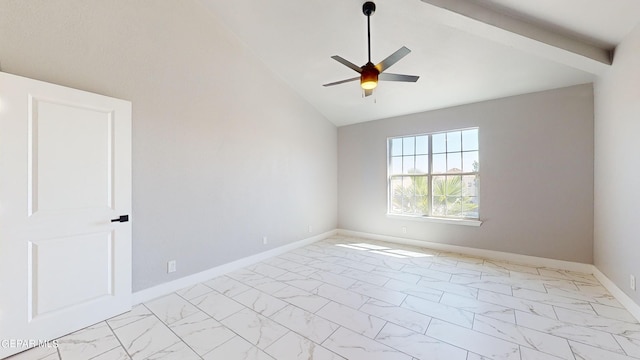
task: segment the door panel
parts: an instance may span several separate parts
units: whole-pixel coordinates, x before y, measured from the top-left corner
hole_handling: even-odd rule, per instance
[[[12,75],[0,72],[0,339],[51,340],[129,310],[131,306],[131,222],[110,222],[120,215],[131,214],[131,106],[129,102]],[[25,349],[0,348],[0,359]]]
[[[31,295],[29,302],[32,306],[31,313],[31,319],[82,303],[113,295],[113,270],[111,264],[113,260],[113,245],[111,232],[81,235],[40,241],[31,243],[30,285]]]
[[[112,150],[114,141],[112,112],[108,112],[36,99],[31,99],[33,110],[30,117],[31,159],[30,173],[33,212],[69,209],[112,207],[112,175],[113,157]]]

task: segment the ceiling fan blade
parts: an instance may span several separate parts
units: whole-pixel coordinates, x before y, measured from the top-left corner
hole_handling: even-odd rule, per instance
[[[331,57],[331,58],[350,68],[359,73],[361,73],[362,69],[358,66],[343,58],[337,55],[335,55]]]
[[[404,46],[398,50],[376,65],[375,66],[377,70],[381,73],[390,67],[412,51]]]
[[[327,87],[349,82],[353,81],[358,80],[361,78],[359,77],[355,77],[353,78],[347,79],[330,83],[324,84],[322,85],[326,87]]]
[[[378,79],[384,81],[391,81],[410,82],[416,82],[419,78],[419,76],[409,75],[396,74],[388,73],[382,73],[381,75],[380,73]]]
[[[370,89],[366,90],[365,88],[364,92],[364,96],[366,97],[369,96],[373,94],[373,89]]]

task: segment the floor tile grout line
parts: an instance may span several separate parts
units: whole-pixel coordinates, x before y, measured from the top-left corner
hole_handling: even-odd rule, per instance
[[[102,321],[88,326],[84,328],[74,332],[70,334],[65,335],[59,338],[60,339],[84,331],[90,328],[92,328],[101,324],[104,323],[104,325],[108,327],[111,332],[112,336],[117,339],[117,337],[105,320]],[[117,348],[119,346],[115,346],[112,348],[110,348],[102,352],[91,357],[90,359],[93,359]],[[64,360],[62,356],[62,353],[60,353],[60,347],[59,345],[57,349],[58,351],[58,355],[61,360]]]
[[[521,345],[508,340],[503,339],[490,334],[483,333],[473,329],[465,328],[466,329],[474,331],[487,336],[513,344],[517,346],[521,346]],[[557,337],[564,340],[568,342],[571,341],[575,341],[575,342],[587,345],[593,346],[595,345],[584,343],[586,342],[566,338],[561,336],[549,334],[550,335]],[[451,322],[445,319],[434,317],[436,319],[440,321],[445,322],[451,325],[461,327],[463,327],[459,325]],[[520,326],[527,329],[532,330],[537,332],[546,333],[536,329],[520,325],[515,324],[516,326]],[[456,345],[448,343],[445,341],[435,338],[439,341],[444,342],[455,347]],[[424,332],[426,336],[433,337],[427,334],[429,328]],[[615,339],[612,333],[603,332],[610,335]],[[475,324],[475,313],[474,318],[473,324]],[[541,350],[533,349],[534,350],[542,352]],[[620,346],[620,347],[624,353],[624,349]],[[430,321],[429,327],[432,326]],[[595,346],[601,349],[601,347]],[[612,352],[618,354],[620,353]],[[549,354],[555,356],[557,355]],[[520,310],[515,310],[518,311]],[[594,330],[596,329],[591,329]],[[528,348],[532,349],[529,347]],[[606,350],[609,351],[611,350]]]
[[[377,338],[385,327],[389,322],[390,321],[383,320],[385,321],[383,325],[384,326],[381,326],[377,333],[373,336],[372,340],[377,341]],[[398,350],[400,349],[395,349]]]
[[[320,316],[308,311],[293,304],[287,302],[287,306],[286,306],[279,310],[271,316],[265,316],[250,308],[245,306],[245,308],[250,310],[256,312],[256,314],[260,315],[272,321],[285,328],[289,331],[293,332],[306,339],[317,344],[316,342],[299,333],[276,320],[271,318],[288,306],[294,307],[300,310],[322,318],[322,319],[330,322],[338,326],[340,325],[334,323],[329,320],[325,319]],[[249,342],[249,340],[236,333],[236,334]],[[236,314],[245,309],[242,309],[233,314]],[[278,341],[277,340],[270,344],[269,346]],[[284,335],[278,338],[278,340],[283,337],[286,333]],[[228,330],[234,331],[232,330],[227,327]],[[225,319],[231,316],[225,317]],[[222,324],[223,325],[226,327],[226,325]],[[253,345],[256,346],[258,345]]]
[[[560,316],[559,318],[558,313],[555,306],[552,305],[552,308],[555,315],[555,320],[561,321],[560,320]]]
[[[299,333],[274,319],[269,320],[276,322],[288,330],[289,331],[265,348],[266,353],[266,348],[270,347],[285,336],[290,332],[291,332],[315,344],[320,346],[329,351],[332,351],[321,345],[336,332],[341,326],[321,317],[321,316],[311,313],[312,314],[332,323],[336,325],[336,330],[332,331],[333,332],[326,337],[323,341],[319,343],[311,339],[304,335]],[[292,304],[288,304],[301,310],[307,312],[309,312]],[[278,312],[282,311],[284,308],[278,311]]]
[[[110,330],[113,335],[116,339],[120,345],[120,346],[125,352],[130,359],[131,359],[131,356],[128,351],[124,346],[122,343],[122,342],[115,332],[111,325],[105,320],[106,321],[104,321],[106,325]],[[61,360],[65,360],[63,359],[61,358]],[[109,350],[110,351],[114,349]]]
[[[559,356],[539,349],[532,346],[528,346],[513,342],[481,331],[475,330],[473,327],[475,327],[475,315],[474,317],[474,321],[472,329],[471,330],[475,331],[484,335],[489,336],[505,341],[510,342],[520,347],[520,349],[523,347],[530,349],[556,357],[561,357]],[[566,341],[568,346],[569,344],[569,339],[559,336],[546,333],[535,329],[527,328],[528,329],[532,331],[541,333],[556,337],[556,338]],[[502,321],[502,320],[495,319],[495,320],[503,322]],[[518,325],[513,324],[513,325],[518,326]]]
[[[522,345],[518,344],[518,348],[520,360],[524,360],[522,358]]]
[[[469,352],[472,352],[468,349],[466,349],[457,345],[449,343],[443,340],[441,340],[431,335],[429,335],[425,333],[425,335],[435,339],[439,341],[455,347],[460,348]],[[519,348],[520,345],[516,343],[509,341],[490,335],[479,332],[477,333],[499,340],[510,343]],[[450,322],[445,320],[435,318],[450,325],[461,327],[462,326]],[[475,331],[476,330],[466,328],[465,329],[473,331]]]
[[[203,357],[196,352],[184,339],[175,332],[171,326],[176,323],[185,319],[198,315],[198,313],[191,314],[184,317],[170,324],[166,324],[160,319],[158,317],[154,312],[149,309],[149,310],[160,322],[162,324],[170,330],[176,337],[180,339],[180,341],[188,347],[198,356],[201,358]],[[213,320],[223,326],[228,330],[234,332],[225,326],[220,322],[188,300],[183,298],[185,300],[195,307],[207,317]],[[158,353],[170,347],[176,345],[174,344],[168,347],[161,350],[155,353],[150,355],[150,356]],[[176,293],[176,295],[183,297]],[[239,333],[235,335],[240,336]],[[234,313],[228,316],[236,314]],[[214,291],[216,289],[211,289]]]
[[[190,349],[195,354],[202,359],[202,358],[189,344],[185,342],[183,338],[177,334],[175,332],[170,326],[170,324],[167,324],[162,321],[152,310],[147,307],[147,308],[159,322],[163,325],[177,337],[180,341],[182,343]],[[152,356],[161,352],[177,344],[177,343],[168,346],[148,356]],[[183,319],[173,322],[175,323],[182,320]],[[129,356],[132,358],[133,360],[133,356]]]
[[[631,357],[633,356],[629,355],[618,339],[617,340],[616,336],[613,336],[614,340],[622,350],[625,355]]]
[[[592,331],[608,335],[616,340],[614,335],[618,335],[620,334],[615,334],[605,331],[586,326],[582,326],[561,320],[553,320],[559,322],[571,327],[576,326]],[[567,340],[568,342],[573,341],[577,343],[583,344],[595,347],[611,352],[613,351],[605,349],[599,346],[594,345],[581,340],[572,339],[564,336],[549,334],[557,337]],[[517,315],[516,317],[516,325],[530,330],[546,333],[540,330],[523,325],[517,324]],[[621,350],[624,352],[624,349],[620,346],[618,342],[616,341]],[[517,310],[515,311],[518,312],[524,313],[523,311]],[[539,316],[538,314],[534,316]]]
[[[581,359],[577,359],[576,356],[575,352],[574,352],[568,339],[565,339],[569,348],[574,359],[572,360],[579,360]]]
[[[301,311],[312,314],[314,316],[316,316],[338,327],[342,326],[341,325],[334,322],[319,315],[315,313],[310,312],[297,306],[292,304],[288,304],[288,306],[291,306],[296,308]],[[274,319],[270,319],[273,321],[302,337],[306,338],[308,340],[317,344],[318,344],[318,342],[314,341],[303,334],[301,334],[295,330],[290,328],[286,325]],[[273,314],[272,316],[284,310],[284,308]],[[335,332],[335,330],[331,333]],[[327,338],[331,336],[329,334],[329,336]]]
[[[250,340],[237,333],[237,332],[232,329],[231,329],[221,322],[222,320],[219,322],[228,330],[245,341],[261,351],[265,351],[264,350],[259,348],[257,344],[253,344]],[[206,354],[208,354],[212,352],[216,349],[220,347],[230,341],[234,339],[230,337],[230,339],[215,347],[201,356],[203,359]],[[245,309],[242,309],[237,312],[233,314],[226,317],[225,318],[225,319],[235,314]]]
[[[235,280],[240,282],[244,285],[271,296],[278,297],[271,294],[270,294],[249,284],[247,284],[238,280]],[[286,285],[294,287],[297,289],[308,292],[310,295],[314,295],[323,298],[327,300],[331,300],[324,297],[322,296],[297,287],[292,285],[285,284]],[[270,277],[268,278],[271,279],[277,282],[283,283],[283,285],[285,283],[281,281]],[[217,292],[224,296],[228,298],[233,300],[233,298],[219,292]],[[321,280],[317,280],[324,284],[333,285],[328,283]],[[216,291],[215,289],[212,290]],[[278,298],[281,300],[283,299]],[[337,275],[339,274],[334,274]],[[264,276],[267,277],[269,276]]]
[[[432,316],[431,318],[430,316],[429,322],[426,327],[424,332],[423,335],[427,336],[427,333],[430,326],[433,320]]]
[[[261,351],[266,353],[265,349],[261,349],[257,344],[253,344],[251,341],[227,326],[227,325],[223,324],[222,321],[246,309],[256,312],[250,308],[245,306],[246,305],[241,304],[244,308],[234,313],[223,318],[218,322],[237,337],[241,338],[252,346]],[[205,355],[210,353],[232,340],[234,339],[233,337],[220,344],[204,354],[200,357],[204,358]],[[280,337],[276,340],[271,343],[268,347],[283,337],[286,333]],[[271,321],[278,322],[268,317],[263,316]],[[256,314],[261,315],[257,311]],[[286,330],[293,331],[288,329]],[[209,316],[211,315],[206,314]],[[220,294],[223,295],[225,294]]]

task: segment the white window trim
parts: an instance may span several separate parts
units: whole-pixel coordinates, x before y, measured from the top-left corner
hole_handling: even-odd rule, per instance
[[[434,217],[423,215],[406,215],[387,213],[387,218],[402,220],[407,220],[425,222],[438,223],[478,227],[482,225],[484,221],[474,219],[454,218],[450,218]]]

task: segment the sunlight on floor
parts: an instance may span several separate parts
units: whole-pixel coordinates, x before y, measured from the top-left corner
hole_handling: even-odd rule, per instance
[[[431,257],[435,255],[429,254],[416,252],[407,250],[399,249],[394,249],[387,247],[372,244],[362,243],[353,243],[351,244],[336,244],[335,246],[347,248],[362,251],[368,251],[372,253],[398,258],[414,258]]]

